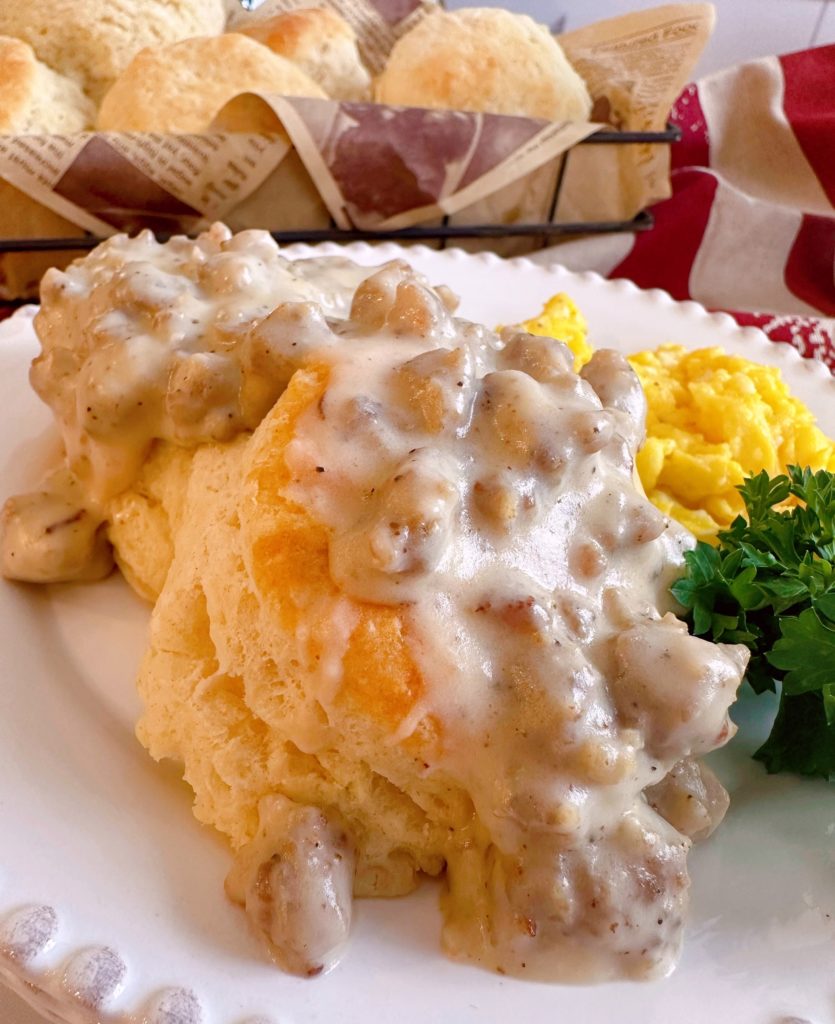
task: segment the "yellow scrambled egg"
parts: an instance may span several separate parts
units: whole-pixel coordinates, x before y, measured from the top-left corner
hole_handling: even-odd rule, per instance
[[[672,343],[628,357],[644,387],[648,404],[647,439],[637,458],[637,469],[648,496],[659,509],[678,520],[700,539],[715,541],[718,530],[727,528],[744,507],[737,489],[745,477],[765,469],[771,476],[783,472],[788,464],[835,471],[835,444],[820,431],[810,410],[790,394],[779,370],[728,354],[718,347],[692,351]],[[558,295],[550,299],[539,316],[521,325],[530,333],[562,339],[574,354],[577,370],[592,356],[585,319],[567,296]]]
[[[559,293],[548,300],[539,316],[527,321],[521,325],[527,332],[535,335],[555,338],[564,342],[574,354],[574,368],[577,372],[592,356],[593,350],[587,339],[588,333],[587,322],[573,301],[565,293]]]

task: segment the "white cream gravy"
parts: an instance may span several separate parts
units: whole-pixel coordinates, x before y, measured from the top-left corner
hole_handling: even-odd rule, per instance
[[[147,230],[134,238],[117,235],[63,271],[49,270],[41,284],[41,308],[33,322],[43,349],[30,368],[31,385],[53,412],[61,432],[69,472],[59,472],[34,493],[18,497],[5,506],[0,568],[6,577],[35,582],[100,578],[113,568],[100,527],[106,518],[106,502],[131,485],[156,439],[187,446],[228,439],[255,428],[280,395],[303,353],[288,342],[293,360],[273,356],[288,329],[308,347],[327,332],[326,317],[346,317],[355,288],[372,270],[339,256],[287,261],[267,231],[246,231],[235,235],[218,223],[195,240],[179,237],[160,244]],[[293,315],[270,322],[270,313],[284,303],[293,302]]]
[[[44,349],[32,367],[32,385],[55,413],[66,447],[67,466],[41,490],[7,502],[2,552],[4,575],[38,581],[94,577],[110,570],[109,554],[100,529],[109,499],[131,484],[155,439],[186,445],[225,440],[257,426],[298,367],[311,357],[329,364],[329,386],[320,404],[303,416],[287,456],[295,475],[293,496],[329,528],[333,580],[354,599],[405,608],[414,656],[426,682],[425,708],[442,722],[446,744],[438,766],[470,792],[476,810],[471,834],[449,840],[445,943],[450,951],[509,973],[569,980],[648,975],[666,972],[678,951],[686,902],[688,838],[653,808],[665,809],[684,831],[705,832],[720,801],[695,767],[678,768],[672,783],[645,796],[671,769],[724,742],[731,732],[726,713],[743,673],[746,652],[694,639],[673,616],[669,588],[693,539],[655,510],[633,484],[634,455],[643,438],[644,398],[635,375],[616,353],[598,352],[579,378],[562,344],[510,331],[500,336],[450,316],[449,299],[398,262],[376,273],[336,258],[288,263],[262,231],[232,236],[219,225],[195,241],[114,238],[67,270],[46,275],[36,327]],[[271,809],[232,886],[292,970],[310,974],[328,963],[350,922],[350,843],[338,827],[283,805]],[[679,806],[682,792],[700,801],[704,813],[685,814]],[[328,678],[310,682],[325,694],[335,690],[331,663]],[[273,819],[295,823],[285,836],[268,827]],[[307,849],[307,821],[320,831]],[[415,726],[419,715],[402,724],[399,739]]]
[[[679,949],[686,904],[688,839],[655,811],[643,794],[678,763],[725,743],[732,730],[727,715],[748,658],[744,648],[713,645],[691,636],[674,615],[670,589],[693,537],[655,509],[633,483],[634,457],[644,432],[645,403],[640,384],[622,356],[600,351],[578,378],[561,343],[508,331],[501,336],[451,317],[443,302],[401,265],[385,268],[358,286],[351,314],[311,356],[328,367],[328,386],[319,402],[302,415],[284,457],[294,477],[288,495],[330,528],[330,575],[345,593],[361,601],[402,607],[408,617],[413,653],[427,685],[425,704],[397,733],[402,740],[425,713],[443,723],[445,753],[435,766],[464,785],[475,805],[474,835],[449,841],[445,941],[449,950],[503,971],[564,981],[664,974]],[[673,806],[671,794],[658,794],[656,804]]]

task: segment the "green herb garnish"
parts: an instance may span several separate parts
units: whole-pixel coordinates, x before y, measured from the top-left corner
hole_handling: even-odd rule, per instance
[[[786,771],[835,779],[835,473],[788,467],[788,475],[771,478],[764,471],[739,486],[747,514],[736,518],[729,530],[718,533],[719,547],[702,542],[686,556],[686,575],[671,588],[676,599],[692,613],[692,631],[716,641],[745,644],[752,652],[746,679],[757,693],[780,688],[779,709],[769,738],[755,754],[771,773]],[[774,508],[792,496],[802,503],[787,509]]]

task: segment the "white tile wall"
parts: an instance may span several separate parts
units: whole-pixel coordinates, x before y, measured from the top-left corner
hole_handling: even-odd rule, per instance
[[[706,74],[743,60],[828,43],[835,43],[835,0],[714,0],[717,8],[717,27],[696,73]],[[628,0],[448,0],[448,7],[485,5],[505,6],[531,15],[538,20],[549,25],[559,24],[566,29],[649,5]],[[0,986],[0,1024],[44,1024],[41,1018],[20,1000]]]
[[[696,71],[696,75],[704,75],[747,59],[802,49],[812,45],[821,20],[830,37],[820,42],[835,42],[835,0],[713,0],[717,10],[717,27]],[[448,7],[479,6],[504,6],[527,13],[544,24],[570,29],[604,18],[652,5],[652,0],[637,2],[633,0],[447,0]]]
[[[696,71],[698,77],[745,60],[780,53],[786,53],[812,46],[835,42],[835,0],[713,0],[717,13],[717,28]],[[605,18],[666,2],[681,3],[689,0],[441,0],[450,9],[468,6],[500,6],[526,13],[557,31],[571,29]],[[258,7],[263,0],[254,0],[254,6]]]
[[[821,19],[815,37],[815,45],[822,45],[835,43],[835,0],[828,0],[822,13]]]

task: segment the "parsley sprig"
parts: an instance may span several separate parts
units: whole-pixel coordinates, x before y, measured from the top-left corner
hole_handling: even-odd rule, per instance
[[[672,586],[674,597],[692,613],[692,631],[716,641],[745,644],[752,653],[746,679],[757,693],[780,688],[780,707],[767,742],[753,755],[771,772],[787,771],[835,779],[835,474],[790,466],[787,475],[770,478],[765,471],[749,478],[739,487],[747,511],[718,536],[718,548],[703,542],[686,555],[686,575]],[[776,508],[792,496],[799,503],[789,508]]]

